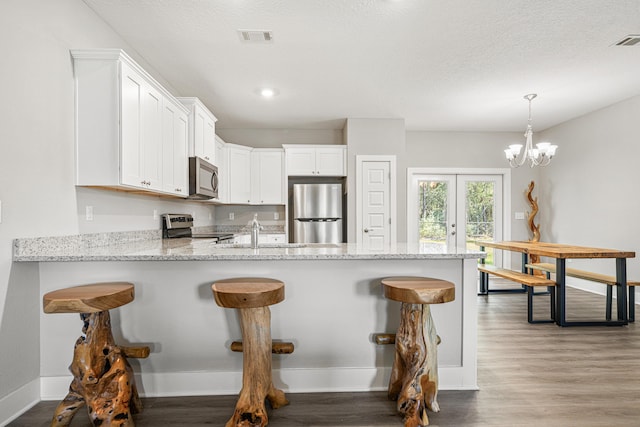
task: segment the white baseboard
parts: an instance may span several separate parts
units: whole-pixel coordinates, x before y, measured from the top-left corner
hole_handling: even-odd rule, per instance
[[[273,370],[274,385],[289,393],[367,391],[386,390],[391,371],[389,368],[329,368]],[[230,395],[239,393],[242,382],[242,372],[175,372],[173,373],[150,373],[136,374],[136,383],[139,389],[139,394],[143,397],[191,396],[204,395]],[[72,376],[41,377],[41,400],[60,400],[66,395]],[[439,367],[439,390],[478,390],[477,384],[461,384],[461,367]]]
[[[41,400],[40,385],[40,379],[35,379],[8,395],[0,399],[0,427],[5,426],[12,421],[25,412]]]

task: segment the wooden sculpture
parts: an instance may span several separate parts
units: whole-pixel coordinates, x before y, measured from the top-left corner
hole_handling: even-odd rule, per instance
[[[224,427],[265,427],[269,422],[264,400],[268,400],[272,408],[276,409],[289,403],[283,391],[275,388],[272,379],[272,351],[279,353],[292,353],[294,344],[288,343],[274,344],[271,338],[271,315],[269,306],[284,301],[284,283],[274,279],[250,277],[220,280],[212,285],[212,289],[216,303],[222,307],[237,309],[240,317],[242,342],[233,344],[234,351],[243,351],[243,369],[242,386],[233,415]]]
[[[528,225],[533,235],[528,241],[535,242],[540,241],[540,234],[539,225],[534,224],[534,219],[539,210],[538,208],[537,197],[535,198],[532,197],[532,192],[535,185],[534,181],[531,181],[526,192],[526,196],[528,200],[531,207],[531,211],[528,217]],[[530,263],[539,263],[539,255],[530,255],[529,260]],[[542,275],[542,272],[536,271],[533,273],[536,275]]]
[[[438,380],[437,347],[439,340],[431,313],[430,304],[440,304],[455,300],[455,284],[443,280],[431,278],[406,276],[385,278],[382,282],[385,298],[401,302],[400,324],[395,337],[395,357],[388,389],[388,398],[397,401],[397,411],[402,414],[405,427],[425,426],[429,424],[427,409],[438,413],[440,409],[437,402]]]
[[[289,403],[282,390],[275,388],[272,381],[271,356],[270,308],[264,307],[238,309],[242,328],[243,346],[243,373],[242,388],[233,415],[227,423],[225,427],[247,426],[266,426],[268,422],[268,417],[265,405],[265,399],[269,401],[272,408],[276,409]]]
[[[73,360],[69,368],[74,377],[66,396],[56,409],[51,423],[52,427],[68,426],[77,411],[86,404],[92,425],[107,427],[131,427],[135,425],[131,414],[142,411],[142,404],[138,394],[132,369],[126,357],[147,357],[150,351],[149,347],[121,347],[116,345],[112,334],[109,310],[130,303],[134,298],[134,285],[127,282],[111,282],[71,287],[50,292],[43,296],[43,309],[45,313],[79,313],[83,323],[82,334],[75,343]]]
[[[66,397],[57,407],[51,425],[52,427],[68,426],[76,412],[86,403],[92,425],[127,427],[134,426],[131,414],[139,412],[142,408],[134,380],[133,372],[122,350],[114,342],[111,330],[109,310],[95,313],[85,313],[79,314],[84,323],[83,334],[75,343],[74,356],[70,369],[74,377]]]
[[[396,337],[396,351],[388,391],[388,397],[392,400],[397,400],[397,410],[403,415],[405,427],[425,426],[429,424],[427,413],[427,408],[434,412],[439,412],[439,406],[437,402],[438,380],[437,357],[437,336],[429,304],[416,304],[402,303],[400,324]]]

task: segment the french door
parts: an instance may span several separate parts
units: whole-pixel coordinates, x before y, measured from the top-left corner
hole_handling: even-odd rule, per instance
[[[408,195],[407,242],[418,243],[422,246],[457,248],[477,250],[476,241],[497,241],[503,239],[503,174],[469,174],[457,173],[437,174],[409,172]],[[500,251],[495,254],[491,250],[488,254],[486,263],[501,265],[501,259],[496,259]]]

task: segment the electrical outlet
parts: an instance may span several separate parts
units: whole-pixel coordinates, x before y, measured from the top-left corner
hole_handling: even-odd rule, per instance
[[[158,214],[158,210],[156,209],[154,209],[153,212],[153,218],[154,220],[158,220],[159,218]]]
[[[525,215],[524,212],[515,212],[515,219],[518,220],[523,220],[525,219]]]
[[[279,214],[278,212],[274,212],[274,220],[279,220]]]
[[[88,221],[93,221],[93,206],[86,206],[85,211],[85,219]]]
[[[213,219],[212,218],[212,214],[213,213],[209,212],[208,217],[209,220]]]
[[[233,220],[235,219],[235,215],[234,212],[230,212],[228,216],[229,220]]]

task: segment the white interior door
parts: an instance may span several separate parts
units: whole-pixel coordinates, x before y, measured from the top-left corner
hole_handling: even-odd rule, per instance
[[[382,249],[395,240],[395,225],[392,218],[395,213],[395,193],[392,186],[392,178],[395,174],[395,159],[388,156],[357,156],[357,198],[356,241],[370,249]]]

